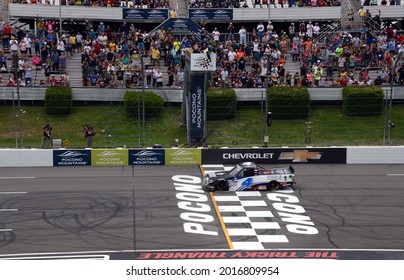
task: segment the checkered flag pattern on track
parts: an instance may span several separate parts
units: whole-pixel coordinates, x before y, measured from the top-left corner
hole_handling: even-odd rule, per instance
[[[234,249],[266,249],[264,244],[271,243],[285,243],[289,242],[286,236],[276,232],[280,229],[279,223],[273,221],[274,216],[270,210],[265,199],[260,192],[235,192],[222,195],[217,192],[214,196],[223,220],[226,226],[228,234],[231,238]]]

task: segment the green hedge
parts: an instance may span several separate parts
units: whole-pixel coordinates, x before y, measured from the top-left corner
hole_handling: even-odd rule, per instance
[[[72,111],[72,89],[69,87],[48,87],[45,92],[45,108],[46,114],[53,115],[69,115]]]
[[[144,91],[145,117],[153,117],[158,115],[162,112],[164,104],[164,100],[158,95],[150,91]],[[130,116],[138,117],[138,99],[140,102],[140,112],[142,115],[143,109],[142,110],[143,102],[143,96],[141,91],[127,91],[124,96],[124,108],[126,113]]]
[[[343,113],[350,115],[378,115],[382,113],[383,107],[383,96],[384,98],[383,90],[378,86],[346,86],[343,90]]]
[[[268,88],[267,92],[268,108],[272,113],[273,118],[278,119],[287,119],[304,118],[308,116],[309,111],[311,102],[310,95],[306,87],[272,87]]]
[[[237,105],[237,96],[234,90],[229,88],[223,89],[219,89],[209,88],[207,91],[207,118],[211,120],[226,119],[232,118],[234,117]]]

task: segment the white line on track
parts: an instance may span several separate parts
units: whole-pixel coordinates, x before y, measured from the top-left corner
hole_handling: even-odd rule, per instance
[[[18,211],[18,209],[0,209],[0,212],[15,211]]]
[[[404,176],[404,174],[385,174],[388,176]]]
[[[37,177],[0,177],[0,180],[5,180],[20,179],[34,179]]]
[[[109,255],[75,255],[59,256],[51,255],[49,256],[41,256],[33,257],[35,256],[19,257],[12,257],[6,258],[4,259],[15,260],[31,260],[35,259],[44,260],[51,259],[49,260],[54,260],[58,259],[61,260],[65,259],[70,260],[82,260],[80,259],[87,260],[108,260],[110,259]]]
[[[13,230],[11,229],[0,229],[0,232],[11,231]]]
[[[27,194],[27,192],[0,192],[0,195],[4,195],[15,194]]]

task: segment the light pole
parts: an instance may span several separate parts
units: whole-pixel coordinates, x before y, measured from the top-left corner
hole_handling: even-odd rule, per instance
[[[396,60],[394,64],[392,64],[391,71],[390,91],[389,106],[389,118],[387,123],[388,133],[388,138],[387,143],[389,147],[391,143],[390,140],[391,132],[391,128],[394,128],[395,125],[394,124],[392,121],[392,104],[394,85],[394,79],[396,75],[397,66],[404,52],[399,52],[397,56]]]
[[[14,70],[15,80],[16,80],[17,98],[18,115],[19,121],[19,128],[20,144],[20,148],[24,147],[23,146],[23,142],[22,123],[22,114],[20,98],[20,92],[19,85],[20,87],[18,68],[18,59],[19,61],[18,53],[13,51],[12,58]]]
[[[141,59],[142,83],[142,146],[145,147],[145,77],[144,64],[143,57],[144,56],[140,55]]]
[[[61,10],[62,5],[62,1],[60,0],[59,1],[59,35],[61,39],[62,35],[62,8]]]

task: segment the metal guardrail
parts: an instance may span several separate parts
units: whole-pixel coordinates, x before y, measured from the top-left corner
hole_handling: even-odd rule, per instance
[[[123,97],[127,89],[126,88],[114,89],[88,88],[73,88],[73,101],[109,102],[123,102]],[[342,87],[318,88],[308,88],[312,101],[326,101],[333,102],[342,100]],[[263,88],[244,88],[240,89],[235,89],[237,96],[237,100],[240,102],[254,102],[261,101],[262,93],[266,90]],[[21,100],[26,101],[44,101],[45,88],[40,88],[20,87],[20,92]],[[182,103],[182,89],[166,89],[148,89],[160,95],[166,102],[173,103]],[[0,87],[0,100],[7,101],[12,101],[12,92],[17,89],[13,87]],[[392,100],[404,100],[404,86],[394,86]],[[387,85],[382,87],[384,91],[389,90],[391,86]]]

